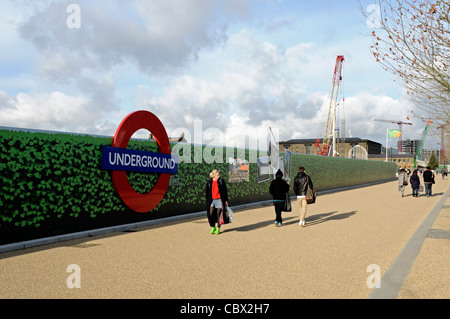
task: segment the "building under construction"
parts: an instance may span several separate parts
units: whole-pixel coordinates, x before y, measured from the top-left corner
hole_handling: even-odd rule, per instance
[[[356,146],[360,146],[365,149],[368,155],[373,154],[381,154],[382,146],[380,143],[366,139],[363,139],[356,137],[352,138],[346,138],[344,142],[337,138],[336,148],[340,157],[348,157],[350,150]],[[279,145],[280,153],[287,149],[294,153],[317,155],[315,145],[318,139],[293,139],[286,141],[281,141]],[[318,143],[322,143],[321,138]]]

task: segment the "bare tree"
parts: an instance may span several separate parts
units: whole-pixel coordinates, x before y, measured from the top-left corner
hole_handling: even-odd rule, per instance
[[[377,15],[374,29],[371,34],[373,43],[370,48],[375,60],[380,63],[385,70],[394,74],[397,82],[403,85],[406,97],[411,101],[430,118],[449,129],[450,109],[450,25],[449,17],[450,7],[449,1],[429,0],[376,0]],[[363,14],[369,18],[368,13],[362,9]]]

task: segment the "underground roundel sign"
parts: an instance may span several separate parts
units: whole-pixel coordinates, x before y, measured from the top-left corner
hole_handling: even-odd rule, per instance
[[[102,169],[108,170],[112,170],[112,179],[114,187],[119,196],[126,205],[134,211],[142,213],[151,211],[160,203],[164,196],[168,187],[171,174],[176,174],[178,167],[176,156],[172,156],[170,145],[167,133],[162,123],[153,113],[146,111],[137,111],[130,114],[122,121],[117,130],[113,139],[112,147],[104,146],[102,150]],[[160,174],[154,186],[151,191],[145,194],[141,194],[135,191],[129,183],[126,171],[147,172],[151,172]],[[134,133],[141,129],[147,129],[152,133],[159,147],[159,153],[150,152],[127,149],[128,143]]]

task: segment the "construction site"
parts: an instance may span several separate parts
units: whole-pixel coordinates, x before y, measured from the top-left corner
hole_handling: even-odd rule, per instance
[[[279,148],[281,152],[288,150],[295,153],[325,156],[341,157],[368,160],[383,160],[387,162],[396,162],[399,168],[413,169],[427,166],[432,154],[436,157],[440,169],[445,168],[449,170],[450,147],[445,145],[449,143],[445,133],[446,126],[442,125],[436,126],[432,119],[423,118],[411,111],[412,116],[421,120],[425,124],[420,139],[403,139],[403,125],[413,126],[413,123],[399,120],[374,119],[375,122],[383,122],[398,125],[398,129],[387,129],[385,146],[378,142],[358,137],[345,138],[345,130],[346,121],[344,116],[339,123],[337,119],[337,110],[339,106],[344,104],[345,99],[339,89],[343,80],[342,71],[344,59],[344,55],[338,55],[336,61],[332,79],[331,91],[329,95],[327,112],[324,116],[324,132],[322,136],[303,139],[292,139],[279,142]],[[438,135],[440,140],[439,149],[433,150],[424,148],[426,139],[430,134],[430,127],[433,127],[434,136]],[[389,138],[398,138],[395,146],[389,145]],[[405,120],[411,120],[408,115]]]

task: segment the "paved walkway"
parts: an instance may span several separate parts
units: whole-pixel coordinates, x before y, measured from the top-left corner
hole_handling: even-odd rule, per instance
[[[106,234],[0,254],[0,298],[172,298],[194,299],[243,298],[247,299],[348,298],[450,298],[450,276],[448,269],[450,254],[450,215],[449,182],[439,177],[433,187],[434,197],[412,198],[408,185],[408,196],[401,198],[396,181],[327,194],[319,194],[317,203],[308,207],[306,227],[299,227],[297,201],[293,202],[294,212],[284,214],[284,225],[276,228],[273,224],[275,214],[273,206],[267,205],[235,211],[235,222],[223,226],[221,235],[210,235],[206,216],[140,228],[131,231]],[[377,275],[381,276],[380,288],[373,288]],[[68,288],[68,284],[80,283],[80,288]]]

